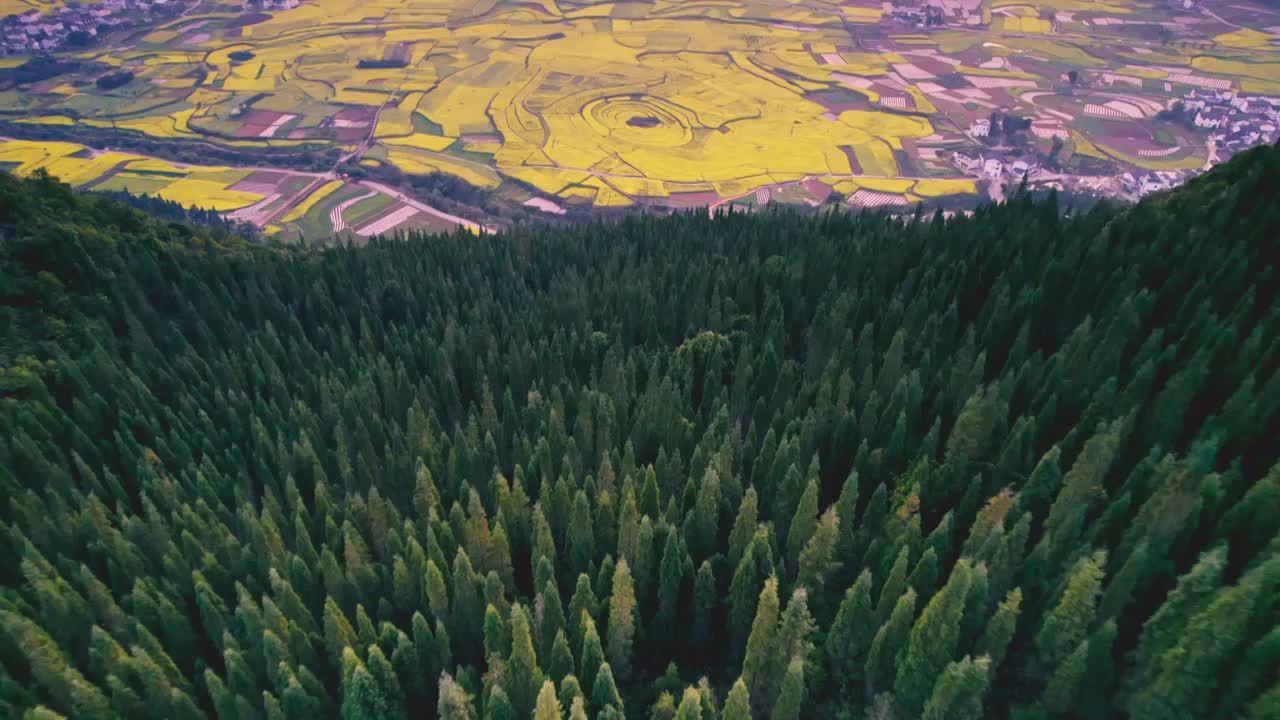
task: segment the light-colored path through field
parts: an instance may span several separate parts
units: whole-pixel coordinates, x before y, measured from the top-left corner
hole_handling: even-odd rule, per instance
[[[356,183],[360,185],[388,195],[420,211],[451,222],[477,232],[487,232],[487,228],[479,224],[461,217],[444,212],[417,200],[391,187],[371,181],[366,180]]]
[[[419,209],[406,205],[402,205],[392,211],[355,230],[356,234],[363,237],[368,237],[387,233],[420,213]]]
[[[274,203],[281,197],[279,193],[274,193],[266,196],[261,200],[254,204],[226,214],[227,218],[237,222],[248,222],[260,227],[267,223],[262,220],[273,213],[268,212],[267,207]]]
[[[329,219],[334,233],[342,232],[347,226],[343,218],[343,213],[350,207],[362,201],[370,198],[378,194],[376,190],[371,190],[366,194],[353,198],[347,200],[334,207],[329,214]]]

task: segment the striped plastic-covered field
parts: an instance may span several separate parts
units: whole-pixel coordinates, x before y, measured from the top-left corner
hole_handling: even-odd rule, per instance
[[[848,202],[854,206],[870,208],[888,206],[904,205],[908,202],[905,196],[900,194],[879,192],[863,189],[859,189],[850,197]]]
[[[365,237],[383,234],[397,227],[420,212],[417,208],[406,205],[401,206],[356,230],[356,234]]]
[[[1177,73],[1168,75],[1168,81],[1211,89],[1224,90],[1232,89],[1232,81],[1226,79],[1202,77],[1184,73]]]

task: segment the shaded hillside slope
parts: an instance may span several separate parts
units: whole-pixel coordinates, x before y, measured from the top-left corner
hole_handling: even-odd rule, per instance
[[[1173,192],[1126,209],[1070,214],[1024,197],[956,219],[775,213],[654,218],[478,237],[427,237],[312,253],[214,246],[199,234],[36,180],[0,179],[0,337],[0,520],[0,699],[6,716],[174,718],[730,718],[1273,718],[1280,709],[1280,466],[1279,148],[1258,148]]]

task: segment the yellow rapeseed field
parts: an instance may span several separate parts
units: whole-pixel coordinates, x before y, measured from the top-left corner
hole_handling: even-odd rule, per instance
[[[76,188],[98,180],[113,172],[125,176],[120,182],[113,177],[109,187],[127,187],[139,192],[154,192],[162,197],[184,204],[222,211],[241,208],[259,201],[263,197],[253,193],[229,190],[228,187],[248,175],[250,171],[232,168],[203,166],[179,167],[165,161],[141,157],[135,154],[122,152],[91,153],[83,146],[74,143],[11,140],[0,142],[0,163],[17,163],[14,173],[25,176],[41,168]],[[131,178],[137,182],[125,182]]]
[[[86,50],[82,59],[135,71],[139,96],[117,94],[98,103],[92,83],[65,83],[65,106],[50,103],[27,122],[112,128],[160,138],[195,138],[233,148],[289,147],[311,142],[352,151],[367,134],[375,140],[357,161],[377,159],[410,174],[445,172],[487,190],[513,179],[567,200],[617,208],[647,198],[711,189],[728,198],[806,178],[851,178],[850,151],[864,176],[894,179],[859,187],[893,187],[927,197],[975,191],[971,182],[897,179],[903,140],[933,137],[939,110],[912,77],[890,95],[901,65],[962,32],[894,34],[900,52],[879,53],[851,48],[849,23],[876,23],[883,9],[781,0],[656,0],[643,7],[636,3],[561,4],[555,0],[459,3],[449,0],[304,0],[295,7],[269,11],[263,22],[224,30],[229,13],[196,14],[151,28],[134,46]],[[219,209],[241,208],[262,198],[226,189],[232,179],[170,166],[163,196]],[[996,27],[1011,33],[1006,55],[1035,50],[1052,39],[1017,36],[1053,32],[1049,13],[1009,6]],[[233,138],[249,110],[298,114],[286,138]],[[51,162],[80,181],[104,170],[63,154],[8,148],[21,167]],[[327,185],[288,213],[282,223],[295,222],[334,189]],[[1261,48],[1253,34],[1228,33],[1217,42],[1242,49]],[[961,67],[961,73],[1034,79],[1029,73]],[[1074,10],[1086,0],[1042,0],[1035,6]],[[1266,80],[1233,67],[1204,69]],[[1070,51],[1065,43],[1042,51],[1055,58]],[[146,176],[148,168],[135,161],[129,171]],[[29,0],[0,0],[27,8]],[[1122,0],[1098,0],[1109,8]],[[995,0],[994,6],[1026,4]]]
[[[1249,49],[1268,48],[1272,42],[1276,40],[1276,36],[1249,28],[1242,28],[1235,31],[1219,35],[1213,38],[1216,43],[1231,47]]]
[[[343,186],[343,180],[331,180],[310,194],[306,199],[299,203],[277,221],[281,223],[289,223],[299,220],[318,203]]]
[[[454,175],[478,187],[490,189],[495,188],[500,184],[500,179],[494,170],[486,166],[437,153],[418,152],[402,149],[390,149],[387,154],[389,162],[409,174],[419,174],[424,175],[438,172]]]
[[[161,197],[188,206],[192,206],[219,211],[228,211],[245,207],[261,200],[262,196],[251,193],[230,190],[222,183],[211,180],[204,180],[187,177],[175,181],[156,193]]]
[[[435,151],[441,151],[447,148],[455,142],[455,138],[421,133],[416,133],[401,137],[382,138],[381,142],[388,145],[409,147]]]
[[[975,181],[966,179],[947,179],[927,178],[917,181],[913,189],[916,194],[925,197],[934,197],[959,194],[972,194],[977,192]]]

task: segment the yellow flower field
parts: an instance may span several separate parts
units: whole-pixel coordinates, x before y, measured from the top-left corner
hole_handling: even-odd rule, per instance
[[[0,142],[0,163],[17,163],[14,172],[19,175],[28,175],[40,169],[75,187],[81,187],[104,178],[112,180],[107,189],[128,187],[137,192],[149,192],[185,205],[222,211],[238,209],[260,201],[262,196],[254,193],[234,191],[228,188],[249,174],[247,170],[210,166],[180,166],[126,152],[107,152],[93,153],[83,146],[73,143],[10,140]]]
[[[987,0],[964,22],[950,17],[944,27],[902,25],[877,2],[826,3],[815,0],[662,0],[563,5],[556,0],[484,1],[460,5],[454,0],[303,0],[290,9],[269,9],[255,24],[232,24],[235,12],[200,13],[156,24],[126,46],[96,45],[75,54],[82,61],[130,70],[139,77],[125,92],[99,93],[88,78],[68,76],[44,85],[38,106],[20,93],[0,94],[0,110],[23,122],[123,130],[164,139],[187,139],[231,149],[308,147],[307,152],[337,149],[369,167],[390,164],[407,174],[446,173],[488,190],[527,185],[544,194],[611,207],[695,190],[737,196],[782,182],[863,178],[859,188],[931,198],[978,192],[949,159],[973,118],[995,108],[1026,116],[1046,114],[1078,135],[1081,153],[1125,162],[1055,105],[1043,111],[1019,100],[1024,89],[1057,94],[1064,77],[1043,68],[1095,69],[1144,80],[1165,80],[1175,64],[1232,83],[1237,89],[1280,92],[1273,30],[1238,28],[1181,48],[1151,43],[1111,46],[1081,35],[1090,25],[1115,27],[1138,7],[1136,0]],[[203,193],[221,208],[253,200],[185,174],[164,192],[189,199]],[[89,177],[97,170],[71,159],[56,166],[75,178]],[[19,10],[43,0],[0,0]],[[293,116],[272,127],[272,114]]]
[[[339,180],[333,180],[322,186],[280,218],[278,222],[287,223],[299,220],[313,207],[321,201],[343,186],[343,182]]]

